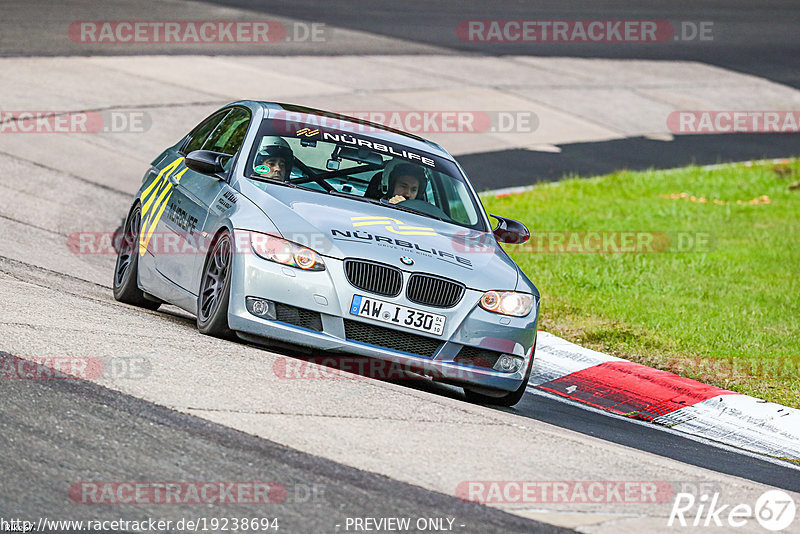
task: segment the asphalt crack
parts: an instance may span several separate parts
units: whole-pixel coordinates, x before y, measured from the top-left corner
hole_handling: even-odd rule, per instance
[[[313,417],[333,419],[381,420],[386,421],[411,422],[430,423],[442,424],[441,420],[432,419],[406,418],[379,416],[366,416],[338,414],[313,414],[285,411],[270,411],[248,410],[222,409],[172,406],[169,408],[182,411],[191,410],[200,412],[219,413],[227,413],[253,415],[275,415],[305,417]],[[513,426],[507,423],[487,421],[480,422],[453,422],[453,424],[463,425],[467,424],[471,425],[486,426]]]
[[[98,188],[130,198],[131,194],[128,192],[120,190],[104,184],[99,183],[66,171],[62,169],[49,166],[34,160],[28,159],[21,156],[0,150],[0,154],[7,157],[30,164],[36,167],[40,168],[63,175],[86,184],[94,186]]]
[[[13,218],[6,215],[0,214],[0,219],[4,219],[13,222],[32,228],[33,228],[61,237],[68,237],[68,234],[62,233],[46,228],[24,221]]]

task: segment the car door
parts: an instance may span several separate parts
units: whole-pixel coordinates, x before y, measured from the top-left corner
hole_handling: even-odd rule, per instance
[[[199,149],[228,113],[227,109],[215,113],[205,119],[188,134],[180,145],[166,150],[160,157],[151,171],[153,178],[141,195],[142,211],[142,221],[140,241],[140,249],[146,252],[156,270],[166,278],[172,280],[166,273],[172,273],[180,269],[180,262],[187,260],[184,255],[178,253],[182,242],[181,235],[173,231],[174,226],[164,216],[170,204],[176,192],[175,187],[187,170],[183,162],[186,151]],[[173,287],[163,286],[162,292],[171,292]]]
[[[171,241],[179,244],[175,261],[164,262],[162,273],[179,286],[196,294],[199,283],[199,274],[208,244],[207,240],[203,239],[202,233],[209,209],[226,185],[228,176],[219,177],[202,174],[186,168],[185,162],[181,162],[181,169],[171,175],[176,178],[173,183],[174,191],[167,205],[164,219],[166,232],[171,235]],[[198,138],[190,140],[180,152],[184,157],[194,150],[201,149],[222,153],[232,156],[225,161],[226,171],[233,167],[235,157],[241,147],[251,119],[251,112],[246,108],[237,106],[229,109],[215,127],[209,131],[202,143],[200,137],[204,132],[198,133]]]

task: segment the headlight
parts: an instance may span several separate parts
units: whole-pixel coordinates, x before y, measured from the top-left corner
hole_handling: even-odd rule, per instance
[[[305,270],[318,271],[324,270],[325,266],[321,257],[317,253],[310,249],[283,239],[268,235],[254,232],[250,232],[251,247],[258,256],[267,260]]]
[[[484,309],[488,311],[500,314],[520,317],[528,315],[531,311],[534,303],[534,297],[530,294],[514,292],[509,292],[487,291],[480,300],[480,306]]]

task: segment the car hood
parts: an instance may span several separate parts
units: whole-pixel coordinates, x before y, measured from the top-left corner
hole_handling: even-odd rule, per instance
[[[460,281],[472,289],[485,290],[514,290],[518,280],[518,267],[498,244],[491,232],[480,232],[405,211],[352,199],[277,185],[271,187],[257,202],[286,239],[310,247],[322,255],[339,259],[356,258],[388,264],[409,272],[425,272]]]

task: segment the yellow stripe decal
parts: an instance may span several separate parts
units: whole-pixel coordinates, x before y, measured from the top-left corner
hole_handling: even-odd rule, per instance
[[[154,195],[143,205],[142,214],[145,215],[149,209],[150,204],[160,188],[166,183],[169,176],[180,164],[184,158],[180,157],[171,163],[161,171],[158,175],[142,194],[141,198],[144,203],[146,198],[152,191]],[[153,191],[154,187],[157,191]]]
[[[170,175],[178,168],[185,158],[180,157],[164,168],[141,195],[142,204],[142,219],[140,231],[139,248],[140,255],[144,255],[155,228],[163,213],[172,194],[172,184],[169,180]],[[175,176],[176,181],[180,179],[188,169],[184,169]]]

